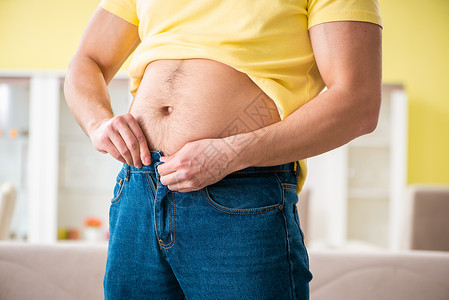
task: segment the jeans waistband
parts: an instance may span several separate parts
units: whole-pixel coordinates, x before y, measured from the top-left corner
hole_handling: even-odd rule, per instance
[[[274,166],[254,167],[248,167],[244,169],[234,172],[230,174],[239,174],[256,173],[279,172],[295,172],[295,162],[292,162]],[[151,164],[147,166],[144,165],[140,168],[135,167],[133,166],[129,166],[126,162],[123,166],[127,171],[132,172],[154,172],[156,167],[161,163],[160,159],[163,155],[162,151],[158,150],[152,150],[150,152],[152,160]],[[297,169],[295,174],[299,174],[299,164]]]

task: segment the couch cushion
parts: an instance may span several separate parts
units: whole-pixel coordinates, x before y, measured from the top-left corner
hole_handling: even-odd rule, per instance
[[[314,276],[311,286],[311,300],[380,300],[394,300],[449,300],[449,252],[419,251],[395,252],[366,252],[310,251],[310,268]]]
[[[449,187],[437,186],[433,187],[429,186],[414,186],[410,188],[411,196],[409,205],[411,205],[411,216],[407,216],[409,222],[406,226],[410,226],[409,249],[421,250],[449,251]]]
[[[16,300],[31,299],[41,300],[56,299],[64,300],[93,299],[103,299],[103,292],[102,283],[106,261],[107,245],[93,245],[65,243],[54,245],[37,245],[22,243],[0,242],[0,299]]]

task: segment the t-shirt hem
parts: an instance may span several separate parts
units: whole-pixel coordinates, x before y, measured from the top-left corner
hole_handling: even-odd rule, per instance
[[[118,5],[114,3],[105,1],[103,1],[99,4],[99,8],[100,7],[115,15],[128,22],[134,25],[139,26],[139,20],[136,16],[131,13],[129,13]]]
[[[330,12],[322,12],[315,15],[311,14],[308,18],[308,29],[316,25],[329,22],[342,21],[357,21],[373,23],[378,25],[382,27],[382,21],[381,17],[377,14],[372,12],[364,11],[334,11]]]

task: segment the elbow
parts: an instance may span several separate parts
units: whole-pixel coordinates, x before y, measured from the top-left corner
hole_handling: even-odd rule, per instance
[[[76,55],[69,61],[69,63],[67,67],[67,71],[64,80],[64,90],[68,89],[73,83],[73,80],[76,79],[76,74],[80,73],[82,69],[82,59]]]
[[[364,98],[370,104],[366,106],[364,112],[363,111],[362,121],[360,125],[361,135],[372,133],[377,127],[379,118],[380,109],[381,101],[381,96],[379,92],[379,95],[370,95]]]
[[[378,122],[378,118],[371,118],[370,120],[366,121],[363,127],[363,131],[362,134],[368,134],[374,132],[377,127]]]

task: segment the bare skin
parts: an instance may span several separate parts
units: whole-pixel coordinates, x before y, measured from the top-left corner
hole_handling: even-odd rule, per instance
[[[338,147],[359,136],[373,131],[377,124],[381,95],[381,28],[375,24],[360,22],[335,22],[316,25],[309,32],[317,63],[328,90],[313,99],[282,121],[274,111],[271,100],[243,74],[225,65],[209,60],[163,60],[149,63],[129,114],[113,116],[106,87],[124,61],[139,43],[137,27],[99,8],[89,23],[79,49],[70,64],[65,84],[65,91],[68,104],[78,122],[91,139],[97,150],[111,155],[118,160],[139,167],[143,164],[148,165],[149,149],[164,150],[164,162],[158,168],[162,181],[170,190],[184,192],[198,190],[221,179],[229,173],[250,166],[265,166],[285,163],[317,155]],[[264,105],[271,114],[263,123],[243,113],[255,100]]]
[[[226,137],[233,134],[249,132],[271,124],[280,120],[275,104],[261,89],[250,80],[248,76],[224,64],[215,61],[203,59],[188,59],[186,60],[160,60],[150,63],[147,68],[130,110],[143,131],[150,149],[155,150],[161,150],[165,156],[174,154],[188,142],[209,138]],[[246,112],[252,109],[258,111],[262,117],[262,122]],[[233,130],[226,130],[230,125]],[[237,118],[238,122],[232,122]]]

